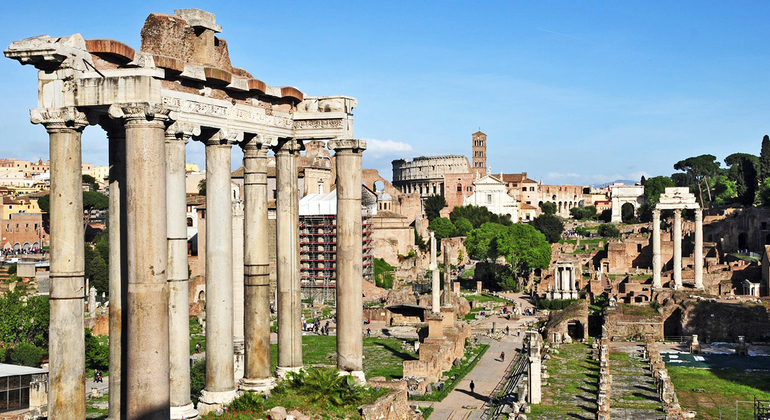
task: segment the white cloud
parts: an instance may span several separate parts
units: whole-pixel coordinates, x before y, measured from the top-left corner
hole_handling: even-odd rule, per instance
[[[401,157],[403,152],[412,151],[412,146],[407,143],[389,140],[365,139],[367,143],[367,148],[363,155],[375,158],[379,158],[387,156],[394,156]]]

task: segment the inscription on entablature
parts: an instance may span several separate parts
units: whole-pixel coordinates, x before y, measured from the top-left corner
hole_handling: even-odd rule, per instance
[[[171,97],[163,97],[163,104],[178,111],[178,112],[211,116],[258,124],[284,128],[292,128],[294,123],[292,119],[273,115],[265,115],[264,110],[260,109],[259,112],[246,109],[228,106],[201,102]]]
[[[320,120],[294,120],[294,129],[342,129],[344,125],[343,119],[324,119]]]

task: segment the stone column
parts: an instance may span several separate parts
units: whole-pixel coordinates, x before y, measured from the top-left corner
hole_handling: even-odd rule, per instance
[[[653,283],[653,289],[661,289],[662,285],[661,278],[661,243],[660,220],[660,210],[656,209],[653,209],[653,217],[652,221],[653,225],[652,246]]]
[[[106,127],[109,143],[109,162],[110,166],[109,183],[109,337],[109,409],[108,418],[113,419],[125,418],[125,407],[122,408],[121,402],[123,395],[121,384],[125,379],[125,374],[122,370],[122,346],[127,330],[122,329],[127,323],[127,314],[123,309],[127,297],[126,293],[128,280],[127,273],[126,232],[126,207],[121,203],[125,203],[125,130],[123,124],[110,120]]]
[[[362,329],[363,325],[363,308],[362,295],[363,281],[362,189],[362,154],[366,147],[364,139],[329,140],[328,147],[335,151],[336,164],[337,218],[336,234],[337,244],[336,262],[337,324],[337,367],[343,375],[347,373],[356,377],[361,383],[365,382],[362,363],[363,357]]]
[[[451,275],[450,252],[450,246],[447,245],[443,247],[444,271],[444,293],[442,296],[442,306],[453,306],[452,286]]]
[[[177,121],[167,129],[165,138],[166,156],[166,174],[167,192],[166,196],[167,212],[168,281],[169,297],[169,347],[171,419],[195,418],[198,414],[194,407],[190,396],[189,299],[186,205],[186,176],[185,165],[186,161],[185,146],[190,135],[200,135],[200,128]]]
[[[694,285],[695,289],[704,289],[703,280],[703,217],[701,209],[696,209],[695,214],[694,251],[693,255],[694,263]]]
[[[673,231],[673,272],[672,276],[673,284],[673,288],[676,289],[681,288],[682,284],[682,280],[681,276],[682,272],[682,243],[681,238],[682,234],[681,223],[681,209],[676,209],[675,213]]]
[[[206,259],[205,264],[206,288],[206,384],[199,400],[198,411],[202,414],[215,410],[232,401],[236,395],[234,372],[233,311],[232,246],[231,147],[237,133],[229,133],[223,130],[212,133],[207,133],[203,138],[206,156]]]
[[[244,308],[245,361],[244,374],[240,384],[240,389],[245,391],[266,392],[275,385],[270,370],[270,301],[268,223],[267,155],[269,148],[274,145],[276,139],[254,136],[243,143],[244,191]]]
[[[277,194],[276,207],[276,244],[278,328],[278,353],[277,376],[284,377],[288,371],[298,372],[302,366],[301,296],[299,273],[299,240],[297,158],[302,147],[302,142],[289,138],[281,138],[274,149],[276,160]]]
[[[36,124],[43,123],[49,135],[50,155],[50,280],[49,373],[48,418],[53,420],[85,418],[85,348],[83,324],[84,320],[84,235],[82,195],[81,134],[87,123],[85,114],[73,107],[56,109],[31,109],[31,121]]]
[[[169,419],[170,413],[168,295],[167,277],[166,202],[166,173],[164,136],[168,111],[154,104],[142,103],[111,105],[108,114],[114,119],[121,119],[125,122],[126,150],[126,238],[128,261],[127,317],[126,356],[124,368],[126,381],[122,386],[125,390],[126,418],[131,419]]]
[[[431,257],[430,268],[432,271],[432,313],[440,313],[440,279],[437,264],[437,247],[434,232],[430,231],[430,247]]]
[[[541,403],[541,367],[540,344],[540,337],[538,331],[527,331],[526,334],[529,339],[528,352],[528,361],[529,365],[528,376],[528,395],[530,399],[529,404],[537,404]]]

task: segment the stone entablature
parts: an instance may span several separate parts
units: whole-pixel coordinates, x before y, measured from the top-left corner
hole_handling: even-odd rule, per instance
[[[424,157],[426,156],[417,157],[410,161],[402,159],[392,161],[393,179],[392,184],[406,193],[417,192],[424,196],[436,194],[444,195],[444,175],[451,173],[470,173],[470,166],[467,157],[460,155],[446,155],[447,156]]]

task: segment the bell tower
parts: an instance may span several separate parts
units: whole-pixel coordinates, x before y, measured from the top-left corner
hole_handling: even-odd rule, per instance
[[[475,173],[479,177],[485,176],[487,172],[487,135],[480,131],[478,131],[472,134],[472,173]]]

